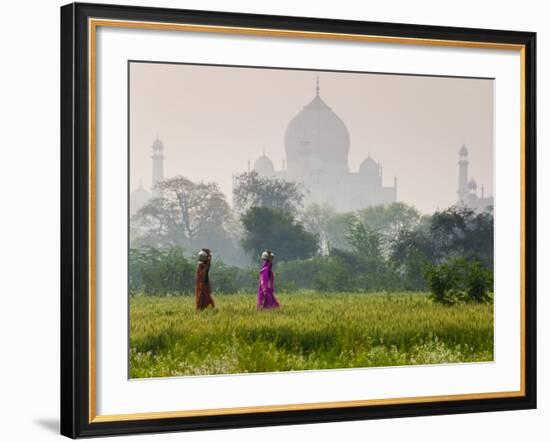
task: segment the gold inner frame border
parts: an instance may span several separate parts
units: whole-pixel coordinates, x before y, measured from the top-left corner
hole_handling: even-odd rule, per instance
[[[520,44],[398,37],[340,33],[331,33],[274,29],[139,21],[88,18],[88,50],[89,138],[88,142],[89,156],[89,229],[88,233],[89,249],[89,306],[89,404],[88,421],[93,423],[186,417],[244,414],[249,413],[357,407],[451,401],[521,397],[525,396],[525,255],[525,175],[526,123],[525,46]],[[102,415],[96,415],[96,286],[95,282],[96,268],[96,124],[96,32],[99,26],[108,27],[196,32],[277,37],[284,37],[381,43],[490,49],[518,51],[520,55],[520,181],[520,207],[521,211],[520,232],[520,389],[516,391],[493,392],[362,400],[255,406],[212,409],[205,409]]]

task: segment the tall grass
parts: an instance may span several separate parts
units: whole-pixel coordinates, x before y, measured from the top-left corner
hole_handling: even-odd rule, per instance
[[[255,307],[255,294],[215,295],[217,309],[195,312],[193,298],[188,296],[166,297],[136,296],[131,299],[130,314],[130,376],[134,378],[319,369],[488,361],[493,359],[493,306],[488,304],[468,304],[449,307],[435,304],[424,294],[399,293],[395,294],[319,293],[300,292],[279,296],[282,306],[279,310],[257,311]]]

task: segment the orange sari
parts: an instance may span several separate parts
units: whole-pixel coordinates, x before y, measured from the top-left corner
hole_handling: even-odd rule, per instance
[[[208,276],[209,270],[209,265],[201,261],[198,266],[196,274],[195,287],[195,304],[197,310],[203,310],[209,306],[215,307],[214,301],[212,297],[210,284]]]

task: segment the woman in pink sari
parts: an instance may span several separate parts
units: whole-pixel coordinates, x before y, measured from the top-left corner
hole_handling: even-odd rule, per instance
[[[262,253],[262,267],[259,273],[259,283],[258,288],[257,309],[264,309],[279,308],[279,303],[274,292],[274,274],[272,270],[272,264],[274,255],[271,250],[267,250]]]

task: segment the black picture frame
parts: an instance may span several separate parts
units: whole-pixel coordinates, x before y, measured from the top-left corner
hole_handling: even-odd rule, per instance
[[[340,20],[157,8],[73,3],[61,7],[61,177],[61,411],[61,434],[72,438],[124,434],[230,428],[447,414],[536,408],[536,70],[536,33],[524,32]],[[211,416],[174,417],[98,422],[90,421],[90,355],[89,351],[90,315],[90,245],[88,232],[90,227],[89,150],[89,82],[89,34],[88,19],[93,18],[170,23],[180,23],[262,29],[275,29],[321,33],[334,33],[467,42],[522,45],[524,53],[524,280],[524,396],[503,397],[330,408],[311,410],[265,411]]]

